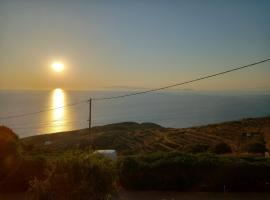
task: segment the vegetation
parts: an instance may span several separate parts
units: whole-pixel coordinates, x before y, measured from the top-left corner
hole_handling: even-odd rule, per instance
[[[82,151],[72,151],[64,153],[60,156],[48,157],[33,155],[21,155],[20,152],[21,146],[16,134],[6,127],[1,127],[0,142],[1,143],[0,152],[1,157],[0,170],[1,175],[0,180],[0,192],[26,192],[28,189],[28,199],[88,199],[99,200],[108,199],[116,194],[116,171],[114,163],[110,160],[98,155],[94,155],[90,152],[86,150]],[[26,149],[29,150],[28,146]]]
[[[227,144],[223,142],[222,142],[220,143],[219,143],[213,146],[211,150],[212,153],[219,154],[223,154],[232,153],[231,147]]]
[[[166,128],[150,123],[120,123],[93,128],[93,140],[96,149],[116,149],[120,159],[115,163],[102,157],[90,153],[89,149],[88,130],[81,130],[55,134],[30,137],[19,140],[15,133],[7,127],[0,127],[0,192],[24,192],[28,190],[28,199],[110,199],[116,192],[118,184],[129,189],[166,189],[210,191],[222,191],[225,184],[227,191],[270,191],[270,161],[261,156],[268,148],[268,135],[270,118],[248,119],[240,121],[185,129],[176,129]],[[50,145],[45,145],[47,141],[50,141]]]
[[[250,153],[263,153],[268,150],[266,148],[265,146],[265,143],[263,142],[252,142],[248,144],[247,147],[247,151]]]
[[[252,153],[264,154],[267,150],[266,145],[266,143],[263,137],[259,137],[257,140],[253,140],[246,144],[246,148],[247,152]]]
[[[208,152],[210,147],[211,146],[204,144],[192,144],[190,145],[186,145],[183,150],[184,152],[188,153],[192,153],[194,154]]]
[[[31,181],[31,186],[28,193],[30,199],[79,199],[81,200],[86,199],[90,199],[99,200],[108,199],[116,194],[115,182],[116,176],[114,164],[109,160],[105,159],[104,157],[94,156],[89,156],[89,154],[76,152],[76,153],[71,155],[60,158],[56,162],[52,163],[48,171],[45,179],[35,179]]]
[[[19,152],[18,143],[19,141],[17,135],[10,129],[6,127],[2,126],[0,126],[0,190],[3,186],[3,181],[13,174],[19,164],[21,160],[20,154]]]
[[[2,183],[0,191],[3,192],[24,192],[29,188],[29,184],[32,179],[35,178],[43,178],[45,173],[47,162],[45,158],[41,156],[34,156],[28,157],[23,157],[22,158],[19,164],[15,166],[15,167],[12,171],[6,178],[2,179]]]
[[[34,177],[42,177],[45,168],[46,162],[45,158],[38,156],[21,156],[21,149],[20,142],[16,134],[10,129],[6,127],[1,126],[0,129],[0,192],[21,192],[26,190],[29,186],[29,181]]]
[[[10,129],[6,127],[2,126],[0,126],[0,164],[1,168],[0,173],[0,178],[1,178],[7,174],[10,168],[18,162],[20,156],[19,153],[18,143],[19,141],[17,135]]]
[[[118,164],[119,174],[119,179],[122,186],[129,189],[151,189],[149,190],[164,189],[212,191],[223,191],[225,185],[228,191],[269,191],[270,171],[270,161],[262,158],[246,157],[247,158],[222,157],[212,154],[185,154],[178,152],[172,152],[168,153],[162,152],[147,155],[133,156],[128,156],[120,160]]]

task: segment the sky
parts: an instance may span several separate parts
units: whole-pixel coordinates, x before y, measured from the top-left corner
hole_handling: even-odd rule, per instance
[[[266,0],[188,0],[184,1],[178,0],[112,0],[75,0],[0,0],[0,89],[47,89],[60,88],[77,90],[153,88],[190,80],[197,77],[229,69],[261,60],[270,57],[270,1]],[[211,90],[270,90],[270,62],[252,68],[185,86],[178,89]],[[57,73],[51,69],[51,64],[55,61],[62,61],[66,67],[62,73]]]

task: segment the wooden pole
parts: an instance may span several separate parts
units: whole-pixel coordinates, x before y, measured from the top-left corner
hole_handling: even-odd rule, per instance
[[[90,147],[93,148],[92,141],[91,129],[92,123],[92,98],[90,98],[89,101],[89,135],[90,143]]]

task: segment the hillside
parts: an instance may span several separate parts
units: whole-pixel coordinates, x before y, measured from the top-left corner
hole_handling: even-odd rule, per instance
[[[219,143],[224,142],[230,146],[233,152],[239,151],[244,153],[247,144],[256,141],[265,140],[268,150],[270,146],[270,117],[265,117],[263,118],[253,118],[236,121],[222,123],[190,128],[165,128],[152,123],[141,123],[127,122],[95,127],[92,128],[92,143],[96,149],[116,149],[121,155],[134,154],[146,152],[177,150],[185,150],[187,146],[199,144],[207,145],[211,147]],[[42,153],[61,152],[75,148],[82,148],[89,147],[90,141],[89,133],[88,129],[82,129],[74,131],[34,136],[21,139],[27,152],[44,152]],[[45,145],[45,141],[49,141],[50,145]]]

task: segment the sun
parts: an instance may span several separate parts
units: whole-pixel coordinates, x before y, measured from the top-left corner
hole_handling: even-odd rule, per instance
[[[53,62],[51,66],[54,71],[58,72],[62,72],[64,69],[64,64],[61,62],[54,62],[54,64]]]

